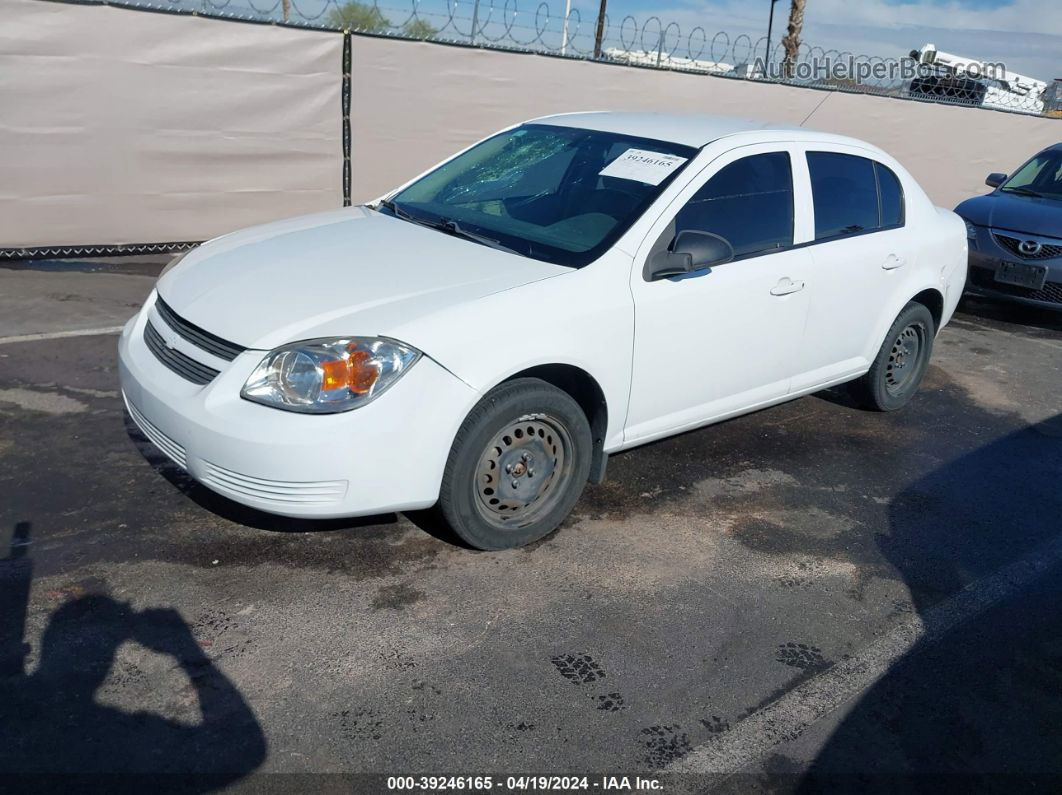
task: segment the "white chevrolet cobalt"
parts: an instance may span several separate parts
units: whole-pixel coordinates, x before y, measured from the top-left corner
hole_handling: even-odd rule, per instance
[[[951,317],[966,280],[966,228],[957,215],[934,206],[906,169],[877,147],[833,135],[713,117],[584,112],[537,119],[491,136],[370,205],[300,217],[225,235],[187,253],[164,271],[146,305],[124,330],[119,344],[121,381],[129,413],[144,434],[197,481],[235,501],[272,513],[301,517],[341,517],[434,507],[470,546],[495,549],[524,545],[554,530],[571,510],[586,482],[601,480],[609,454],[849,381],[868,408],[893,411],[911,400],[926,371],[936,333]]]

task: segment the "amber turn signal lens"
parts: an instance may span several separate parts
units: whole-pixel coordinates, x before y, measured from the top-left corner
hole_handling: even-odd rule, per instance
[[[322,390],[334,390],[347,387],[350,381],[349,370],[349,365],[347,361],[340,359],[323,361],[320,365],[323,373]]]
[[[380,371],[373,361],[373,355],[363,350],[353,350],[349,358],[349,388],[352,393],[359,395],[367,394],[379,378]]]
[[[358,395],[368,394],[379,377],[379,368],[375,365],[372,355],[367,351],[355,349],[350,351],[348,358],[320,362],[323,375],[322,390],[329,391],[340,389],[347,389],[352,393]]]

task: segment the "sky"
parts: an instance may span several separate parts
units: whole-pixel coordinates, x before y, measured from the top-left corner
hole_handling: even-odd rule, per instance
[[[940,50],[983,60],[1003,61],[1011,70],[1045,80],[1062,77],[1062,0],[807,0],[804,41],[821,47],[871,55],[899,57],[931,41]],[[609,0],[609,16],[614,19],[630,14],[643,21],[654,14],[664,22],[675,21],[685,30],[700,26],[711,34],[720,30],[751,35],[754,39],[766,34],[770,0]],[[775,7],[775,37],[783,35],[789,12],[789,0],[780,0]],[[573,0],[573,7],[590,19],[595,16],[599,0]],[[548,0],[558,14],[563,14],[564,0]],[[531,5],[534,0],[518,0],[522,4]]]
[[[1062,0],[808,0],[803,41],[819,48],[897,59],[931,41],[941,51],[990,62],[1003,62],[1009,70],[1047,81],[1062,77]],[[660,26],[670,30],[669,45],[677,43],[676,55],[684,55],[691,32],[696,30],[693,49],[704,59],[741,63],[746,60],[734,48],[713,59],[709,43],[719,31],[725,32],[730,43],[745,35],[746,48],[766,35],[770,0],[608,0],[609,31],[607,44],[625,44],[628,49],[655,49]],[[559,46],[566,0],[374,0],[381,12],[398,28],[414,9],[449,38],[464,38],[477,2],[480,24],[503,39],[507,24],[516,37],[531,42],[539,28],[550,47]],[[278,16],[281,0],[167,0],[170,4],[239,13],[241,8],[253,8],[252,17]],[[601,0],[571,0],[575,42],[584,51],[592,49],[594,23]],[[312,20],[326,20],[328,8],[347,0],[290,0],[295,11]],[[775,13],[774,41],[784,35],[790,0],[778,0]],[[126,0],[133,3],[159,0]]]

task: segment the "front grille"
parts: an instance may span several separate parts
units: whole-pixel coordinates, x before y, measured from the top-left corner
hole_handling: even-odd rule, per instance
[[[218,375],[219,371],[198,362],[181,352],[167,346],[164,340],[158,332],[149,321],[145,324],[144,337],[146,345],[161,363],[185,379],[199,385],[204,385],[210,382]]]
[[[185,448],[170,438],[151,423],[129,400],[125,399],[126,406],[130,415],[141,432],[161,451],[183,469],[187,469]]]
[[[311,481],[307,482],[270,480],[244,475],[205,461],[200,479],[205,484],[224,494],[238,498],[242,497],[281,504],[319,505],[337,502],[345,496],[348,481]]]
[[[1046,259],[1062,257],[1062,245],[1042,244],[1041,250],[1035,254],[1026,254],[1021,251],[1020,244],[1024,241],[1022,239],[996,233],[993,234],[1000,246],[1022,259],[1033,260]]]
[[[1062,304],[1062,283],[1054,282],[1046,282],[1043,288],[1039,290],[1014,285],[1010,285],[995,281],[993,271],[980,268],[972,268],[969,275],[970,281],[974,286],[990,291],[1041,302]]]
[[[231,361],[246,349],[236,344],[223,339],[192,324],[177,315],[162,299],[158,296],[155,306],[161,318],[182,338],[202,349],[224,360]]]

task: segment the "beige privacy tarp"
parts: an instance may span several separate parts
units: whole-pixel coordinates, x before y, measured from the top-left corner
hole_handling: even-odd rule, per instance
[[[341,205],[341,34],[39,0],[4,0],[0,23],[0,247],[199,241],[246,225]],[[1062,122],[1022,115],[557,58],[394,39],[354,36],[351,100],[353,200],[371,199],[479,138],[516,121],[550,113],[597,109],[705,112],[797,124],[869,140],[893,154],[915,174],[937,204],[948,207],[985,190],[982,179],[990,171],[1010,171],[1040,148],[1062,139]]]
[[[551,113],[584,110],[647,110],[713,113],[795,124],[863,139],[884,148],[908,167],[937,204],[951,208],[965,198],[985,192],[984,177],[991,171],[1011,171],[1044,146],[1062,140],[1062,121],[995,111],[939,105],[869,95],[832,92],[724,78],[570,60],[545,56],[441,46],[431,43],[355,38],[353,52],[353,193],[355,201],[376,195],[489,132],[526,118]]]
[[[339,34],[35,0],[2,0],[0,11],[0,248],[40,246],[195,241],[261,222],[342,204],[341,85],[342,38]]]

